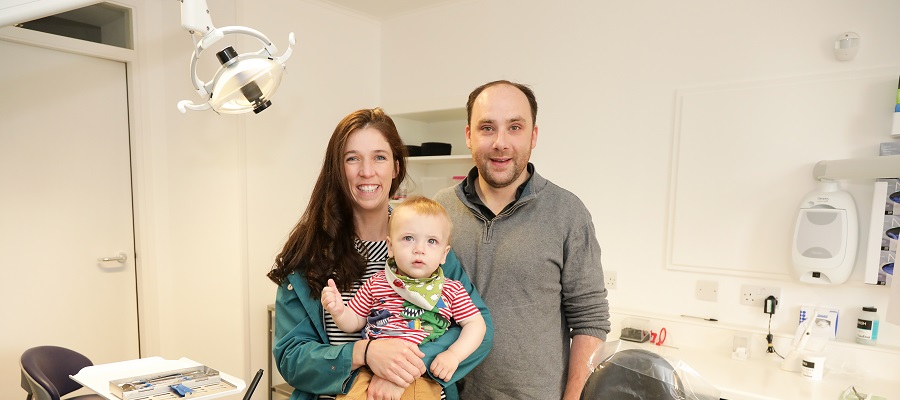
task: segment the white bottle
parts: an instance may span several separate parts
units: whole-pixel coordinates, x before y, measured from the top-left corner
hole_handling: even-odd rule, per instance
[[[859,315],[857,325],[857,331],[856,342],[863,344],[872,345],[876,344],[878,332],[879,318],[876,307],[863,307],[863,312]]]

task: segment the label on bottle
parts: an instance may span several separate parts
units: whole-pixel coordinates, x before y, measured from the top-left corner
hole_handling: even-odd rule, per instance
[[[873,321],[861,319],[858,319],[857,325],[857,329],[866,330],[867,330],[871,331],[872,329]]]
[[[824,371],[824,364],[825,360],[824,357],[808,355],[810,356],[804,356],[801,363],[801,375],[807,378],[818,380],[822,379]]]
[[[857,338],[860,339],[867,340],[871,340],[872,338],[872,331],[870,330],[858,329],[857,332]]]
[[[858,319],[857,326],[857,339],[868,342],[877,340],[878,320],[873,321],[871,320]]]

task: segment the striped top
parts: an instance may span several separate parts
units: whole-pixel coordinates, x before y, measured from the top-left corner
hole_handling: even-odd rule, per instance
[[[401,314],[405,300],[399,295],[387,281],[385,271],[381,269],[361,287],[348,305],[357,315],[363,318],[369,315],[371,310],[380,309],[388,311],[391,315],[386,322],[378,324],[377,331],[368,333],[370,338],[398,338],[406,340],[418,345],[430,334],[423,329],[410,327],[410,321],[403,318]],[[453,280],[445,279],[442,287],[441,298],[446,306],[439,309],[439,313],[448,320],[463,321],[480,312],[476,307],[460,282]]]
[[[364,241],[357,239],[356,244],[357,249],[367,260],[367,267],[362,278],[353,284],[351,291],[341,293],[342,299],[346,305],[353,297],[365,281],[366,281],[378,272],[383,270],[385,264],[388,257],[387,245],[386,241]],[[350,333],[346,333],[340,330],[335,324],[331,315],[323,310],[326,332],[331,345],[339,345],[354,342],[362,338],[359,332]]]
[[[387,241],[364,241],[356,239],[356,248],[367,260],[367,265],[366,270],[362,278],[354,283],[350,292],[342,292],[341,295],[345,304],[349,302],[363,284],[367,280],[378,272],[383,270],[388,257],[387,245]],[[331,345],[340,345],[354,342],[361,339],[360,333],[346,333],[340,330],[335,324],[331,315],[323,310],[324,325],[328,339]],[[335,395],[320,395],[319,400],[335,400]],[[441,400],[447,399],[442,391]]]
[[[350,292],[342,292],[341,297],[345,304],[350,301],[365,281],[379,271],[383,271],[384,266],[388,257],[387,245],[386,241],[376,241],[370,242],[356,239],[356,248],[367,260],[367,265],[366,270],[362,278],[354,283]],[[362,338],[359,332],[351,333],[345,333],[336,326],[331,315],[327,312],[323,310],[324,325],[328,339],[331,345],[340,345],[354,342]],[[335,395],[320,395],[318,399],[322,400],[326,399],[331,400],[335,399]]]

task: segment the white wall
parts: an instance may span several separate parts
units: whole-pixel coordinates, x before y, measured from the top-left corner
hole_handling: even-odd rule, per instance
[[[463,1],[388,20],[384,25],[382,99],[396,111],[421,111],[425,108],[463,107],[469,91],[479,84],[500,78],[529,83],[538,95],[540,136],[533,158],[540,173],[580,196],[591,210],[602,247],[604,268],[618,273],[618,288],[609,294],[612,308],[674,315],[687,314],[718,317],[723,323],[765,330],[768,320],[761,310],[738,304],[741,283],[781,286],[783,301],[772,325],[778,334],[792,336],[800,304],[827,304],[842,309],[841,340],[852,341],[857,311],[864,305],[886,306],[888,289],[863,285],[860,263],[848,284],[835,287],[810,286],[788,279],[765,279],[675,271],[666,268],[668,201],[671,185],[671,163],[678,91],[689,88],[853,72],[883,67],[895,72],[883,92],[888,103],[900,69],[900,27],[895,20],[900,13],[900,3],[884,0],[862,4],[844,1],[748,2],[680,1],[602,2],[562,2],[549,6],[538,0]],[[859,125],[881,127],[881,131],[838,132],[851,138],[847,146],[819,148],[812,144],[802,157],[820,160],[877,155],[877,143],[890,140],[890,102],[879,120]],[[809,174],[790,173],[798,179],[785,181],[771,193],[748,193],[747,201],[735,209],[759,207],[755,199],[786,196],[784,230],[791,230],[801,194],[815,187]],[[851,30],[862,36],[862,47],[855,62],[836,62],[831,48],[836,36]],[[712,303],[694,299],[696,280],[719,281],[719,301]],[[900,327],[882,324],[880,342],[887,345],[900,345]],[[862,211],[868,209],[870,189],[850,183]],[[785,253],[784,272],[789,273],[789,242],[767,251]],[[775,139],[770,146],[785,145]]]
[[[244,7],[247,23],[266,28],[266,34],[278,44],[285,43],[289,31],[296,32],[298,43],[292,59],[288,61],[288,71],[270,109],[256,116],[246,118],[246,177],[247,277],[243,281],[249,288],[249,328],[251,372],[263,367],[272,350],[266,347],[266,305],[273,303],[276,286],[266,276],[289,233],[306,207],[312,188],[321,168],[326,145],[337,123],[351,111],[379,106],[379,85],[381,48],[380,25],[375,21],[314,1],[288,1],[267,10],[253,8],[248,1]]]
[[[258,368],[268,369],[266,305],[274,302],[275,285],[265,277],[289,231],[305,207],[313,183],[320,168],[325,146],[337,122],[352,110],[378,106],[380,66],[380,26],[376,22],[314,0],[271,2],[217,0],[208,2],[215,26],[241,25],[259,29],[273,41],[281,53],[287,48],[288,32],[295,32],[297,44],[272,107],[258,115],[220,116],[211,111],[179,113],[175,104],[182,99],[201,101],[190,83],[189,63],[192,46],[190,35],[181,27],[178,3],[146,1],[136,17],[139,33],[138,123],[143,133],[137,139],[137,200],[138,238],[142,259],[139,288],[142,302],[143,356],[188,357],[249,381]],[[215,72],[214,50],[204,51],[199,77],[207,82]],[[229,37],[223,43],[234,44],[239,53],[258,50],[261,46],[251,38]],[[253,399],[267,398],[264,379]]]
[[[763,328],[766,320],[761,312],[737,304],[738,288],[745,280],[783,287],[786,312],[803,302],[827,298],[844,310],[843,339],[852,336],[853,310],[863,305],[885,306],[887,291],[854,283],[832,288],[666,270],[665,265],[667,207],[676,89],[900,65],[898,46],[900,3],[888,0],[859,3],[832,0],[718,2],[697,0],[677,2],[567,2],[548,5],[536,0],[461,1],[380,23],[313,0],[268,2],[217,0],[210,2],[216,26],[245,25],[262,30],[284,51],[288,31],[296,34],[299,42],[272,107],[258,116],[218,116],[211,112],[179,114],[174,106],[180,99],[198,99],[188,80],[190,37],[180,26],[177,4],[145,0],[137,22],[141,28],[138,115],[141,130],[136,157],[142,162],[137,196],[144,342],[145,355],[193,358],[247,379],[267,362],[265,306],[273,301],[275,287],[264,277],[291,227],[302,212],[319,168],[327,139],[339,119],[354,109],[383,105],[391,112],[463,106],[469,90],[481,83],[502,77],[531,84],[539,94],[541,136],[533,158],[542,174],[579,195],[591,209],[603,248],[605,269],[618,271],[619,287],[609,296],[613,308],[647,310],[670,315],[691,314],[715,316],[727,323]],[[864,43],[856,62],[838,63],[830,53],[836,35],[849,29],[860,33]],[[711,303],[694,300],[694,283],[701,278],[720,282],[719,302]],[[858,156],[888,137],[871,131],[844,154],[824,154],[822,159]],[[779,334],[787,335],[795,313],[779,312],[773,326]],[[897,327],[883,326],[882,342],[900,345]],[[258,390],[254,398],[265,399],[265,390]]]

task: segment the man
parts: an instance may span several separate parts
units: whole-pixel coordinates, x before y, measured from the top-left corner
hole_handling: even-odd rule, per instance
[[[476,165],[463,183],[443,190],[434,197],[448,210],[455,227],[451,240],[454,250],[491,312],[495,326],[494,347],[484,362],[461,381],[461,399],[578,399],[589,372],[588,359],[606,337],[610,329],[607,292],[604,286],[599,247],[590,214],[579,198],[538,175],[529,160],[538,136],[536,121],[537,104],[533,93],[527,86],[507,81],[494,81],[478,87],[470,94],[467,105],[466,143]]]

